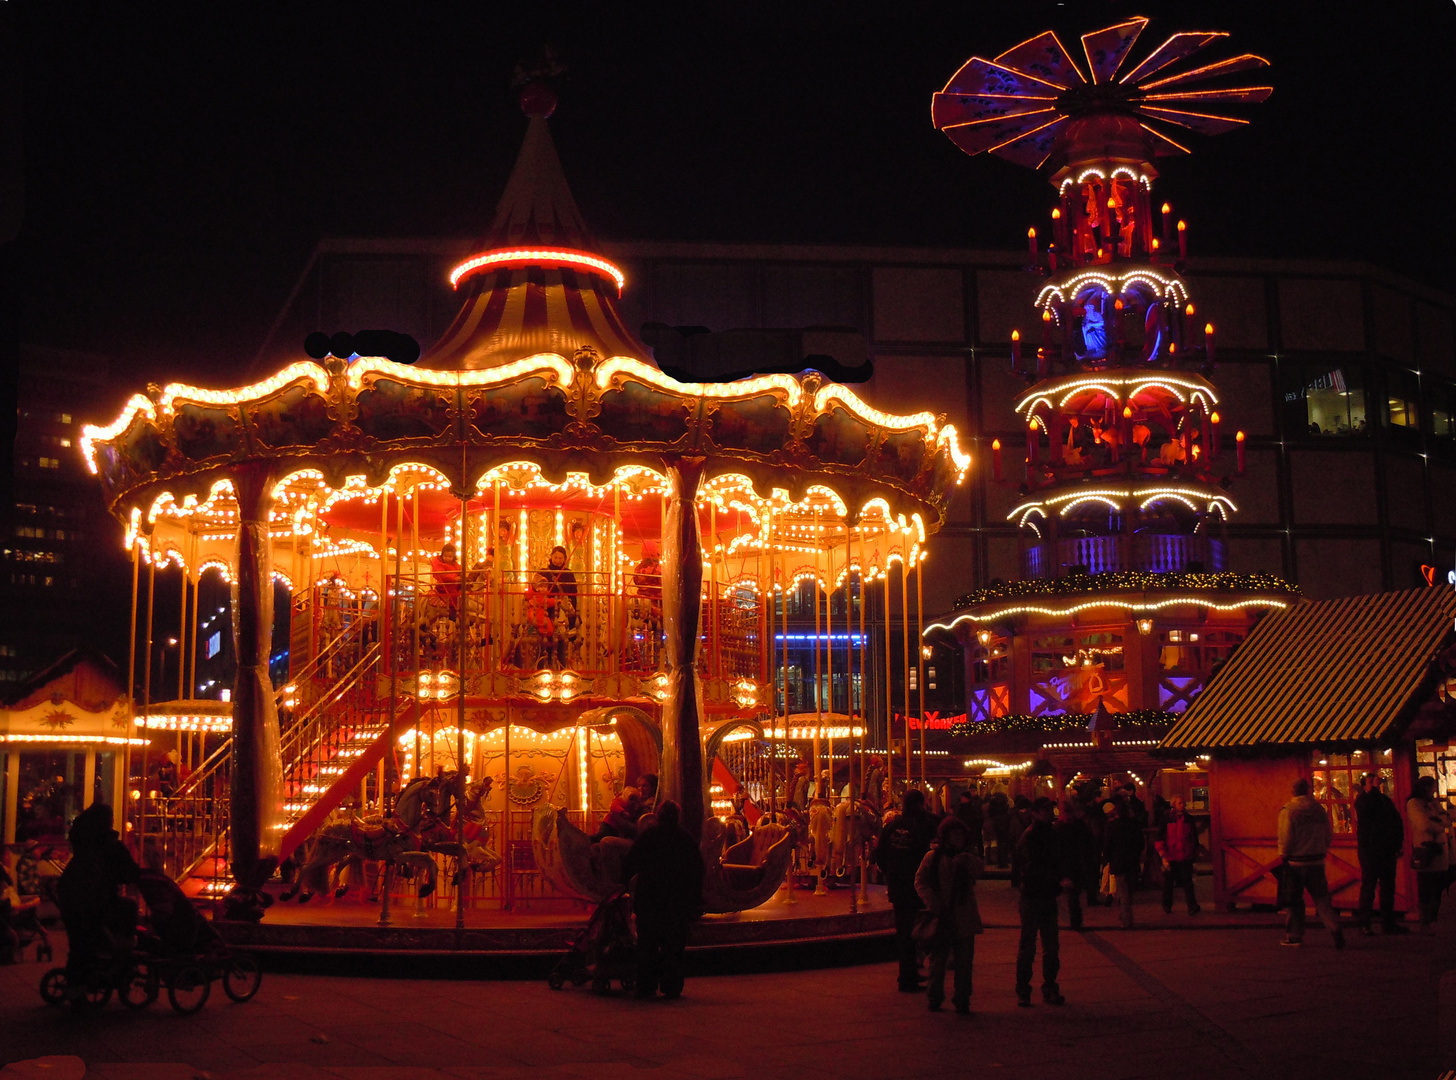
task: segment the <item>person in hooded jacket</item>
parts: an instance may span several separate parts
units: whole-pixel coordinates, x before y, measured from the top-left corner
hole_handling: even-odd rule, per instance
[[[684,985],[683,962],[691,924],[702,914],[705,866],[697,843],[681,825],[681,810],[677,803],[668,799],[656,807],[655,822],[644,828],[624,861],[624,874],[629,882],[635,877],[632,897],[638,940],[638,960],[635,993],[638,998],[652,998],[660,987],[664,998],[680,998]]]
[[[1021,893],[1019,902],[1020,934],[1016,964],[1016,991],[1019,1007],[1031,1007],[1033,967],[1038,936],[1042,946],[1042,998],[1046,1004],[1065,1005],[1057,980],[1060,968],[1057,916],[1058,910],[1057,897],[1064,888],[1070,888],[1073,883],[1064,873],[1063,858],[1052,822],[1054,803],[1043,795],[1030,804],[1031,823],[1018,840],[1016,858],[1022,870]]]
[[[1358,918],[1362,934],[1373,935],[1372,916],[1377,887],[1380,895],[1381,921],[1384,934],[1391,935],[1408,933],[1408,929],[1396,919],[1395,890],[1398,862],[1404,843],[1404,820],[1394,803],[1381,789],[1381,777],[1376,773],[1367,773],[1362,778],[1362,792],[1355,800],[1357,851],[1362,873]]]
[[[1057,837],[1063,865],[1063,875],[1074,883],[1066,891],[1070,928],[1079,931],[1083,926],[1082,894],[1089,877],[1095,877],[1099,863],[1099,853],[1094,835],[1086,820],[1081,804],[1074,800],[1063,800],[1054,828]]]
[[[1287,919],[1287,933],[1282,945],[1301,946],[1305,924],[1304,894],[1308,892],[1324,925],[1331,931],[1336,949],[1344,948],[1345,939],[1330,898],[1324,861],[1333,837],[1333,828],[1328,814],[1322,805],[1310,795],[1309,781],[1302,777],[1293,782],[1291,789],[1293,797],[1280,811],[1278,821],[1278,852],[1284,863],[1284,888],[1289,907]]]
[[[975,936],[984,930],[976,899],[975,882],[985,864],[973,848],[973,833],[959,818],[951,816],[942,820],[938,828],[936,845],[923,859],[915,875],[915,889],[926,910],[937,917],[937,932],[928,947],[928,971],[927,989],[929,1009],[938,1012],[944,1000],[946,967],[950,958],[954,954],[953,1006],[958,1014],[969,1015],[974,957]]]
[[[1145,844],[1145,835],[1134,814],[1133,808],[1122,798],[1112,803],[1113,815],[1104,832],[1104,855],[1110,874],[1115,881],[1115,893],[1119,906],[1119,922],[1124,930],[1132,929],[1134,918],[1133,902]]]
[[[57,902],[68,937],[67,982],[74,992],[83,993],[88,980],[108,942],[108,930],[127,936],[135,929],[136,907],[119,896],[120,887],[138,882],[140,870],[113,827],[112,807],[98,801],[77,815],[67,836],[73,853],[57,883]]]
[[[913,936],[913,927],[922,904],[915,888],[915,875],[936,834],[936,822],[925,809],[925,793],[913,788],[904,793],[902,812],[886,822],[876,845],[874,859],[886,882],[888,897],[894,911],[898,960],[898,984],[901,992],[917,992],[920,988],[916,943]]]
[[[1163,876],[1162,905],[1165,913],[1171,913],[1175,888],[1181,885],[1185,894],[1188,915],[1197,915],[1201,909],[1196,898],[1194,864],[1199,845],[1196,823],[1187,814],[1183,797],[1175,795],[1159,826],[1155,846],[1162,863]]]

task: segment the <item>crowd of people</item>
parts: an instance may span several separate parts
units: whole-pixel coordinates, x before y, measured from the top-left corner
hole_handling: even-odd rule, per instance
[[[954,964],[952,1002],[958,1013],[969,1013],[975,938],[983,929],[974,889],[988,864],[1010,869],[1011,886],[1018,890],[1019,933],[1015,989],[1019,1006],[1032,1006],[1037,946],[1042,957],[1041,1002],[1060,1006],[1059,899],[1065,896],[1068,925],[1081,931],[1084,905],[1116,904],[1121,927],[1134,927],[1134,890],[1160,880],[1162,911],[1171,913],[1179,892],[1191,917],[1201,911],[1195,887],[1195,863],[1202,849],[1197,823],[1180,797],[1156,800],[1151,814],[1131,782],[1112,790],[1090,786],[1071,790],[1059,805],[1049,798],[962,792],[944,814],[933,813],[924,792],[910,788],[884,825],[874,855],[894,911],[900,992],[926,992],[931,1011],[943,1007],[947,966]],[[1386,935],[1409,933],[1396,911],[1395,878],[1409,825],[1418,891],[1419,931],[1432,934],[1442,898],[1454,877],[1450,852],[1450,818],[1431,775],[1418,778],[1404,816],[1382,789],[1382,777],[1369,773],[1355,802],[1357,848],[1361,870],[1361,890],[1354,924],[1364,936],[1376,935],[1375,900],[1379,894],[1379,926]],[[1279,908],[1286,910],[1285,946],[1299,946],[1304,938],[1306,894],[1339,949],[1346,942],[1332,902],[1324,865],[1333,839],[1331,817],[1301,777],[1277,820]]]

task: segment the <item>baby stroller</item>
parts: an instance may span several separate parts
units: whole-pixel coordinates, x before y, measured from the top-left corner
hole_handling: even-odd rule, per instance
[[[212,981],[222,980],[224,991],[234,1002],[245,1002],[258,993],[262,972],[252,957],[232,951],[171,878],[161,872],[142,870],[137,884],[147,908],[147,918],[137,927],[135,902],[119,898],[106,929],[108,944],[85,988],[70,992],[64,966],[47,971],[41,982],[41,996],[51,1005],[70,1000],[76,1009],[104,1007],[114,993],[128,1008],[138,1009],[154,1003],[164,985],[173,1010],[187,1016],[200,1010],[209,999]],[[123,920],[134,929],[129,935],[122,927]]]
[[[36,961],[52,960],[53,952],[46,929],[39,918],[40,898],[36,897],[21,900],[17,906],[8,896],[0,900],[0,964],[23,962],[25,949],[36,942]],[[0,895],[4,894],[14,881],[2,864],[0,865]]]
[[[635,985],[636,948],[631,925],[631,898],[625,891],[618,891],[599,903],[585,926],[578,934],[571,947],[548,974],[548,985],[554,990],[561,990],[567,980],[578,986],[591,981],[593,993],[606,994],[613,979],[617,980],[624,992],[631,991]]]

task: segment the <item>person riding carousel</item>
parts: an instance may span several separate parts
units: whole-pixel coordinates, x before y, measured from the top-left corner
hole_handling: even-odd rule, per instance
[[[452,542],[446,542],[442,547],[439,555],[431,559],[431,567],[433,588],[430,595],[443,603],[452,615],[456,612],[461,589],[461,566],[458,560],[456,545]]]
[[[567,567],[567,553],[565,547],[557,546],[551,550],[548,567],[537,571],[533,576],[528,601],[531,611],[531,621],[541,639],[540,658],[555,666],[567,667],[569,647],[578,623],[577,610],[577,584],[575,576]]]

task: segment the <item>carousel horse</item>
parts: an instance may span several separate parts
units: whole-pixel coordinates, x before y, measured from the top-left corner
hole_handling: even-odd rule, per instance
[[[848,798],[836,805],[831,838],[831,868],[836,877],[852,869],[862,861],[867,844],[875,842],[880,832],[880,819],[873,806],[862,800],[857,800],[852,804]]]
[[[338,885],[344,871],[362,870],[365,860],[401,865],[425,873],[425,883],[420,890],[421,898],[430,895],[437,886],[437,869],[430,852],[422,847],[418,830],[428,811],[427,802],[435,793],[440,777],[421,777],[409,782],[397,801],[390,820],[350,817],[346,820],[327,823],[314,832],[292,886],[279,897],[288,901],[297,896],[300,903],[307,903],[314,894],[334,887],[336,897],[341,891]],[[459,845],[440,842],[429,849],[449,854],[459,853]]]
[[[447,770],[430,781],[422,804],[425,812],[415,827],[422,850],[446,855],[458,860],[457,872],[452,876],[452,884],[459,885],[466,865],[474,873],[490,873],[502,862],[501,858],[489,844],[491,836],[482,804],[489,795],[493,782],[488,775],[467,784],[463,801],[454,817],[449,816],[449,802],[456,789],[457,772]],[[463,848],[459,838],[463,834]]]

